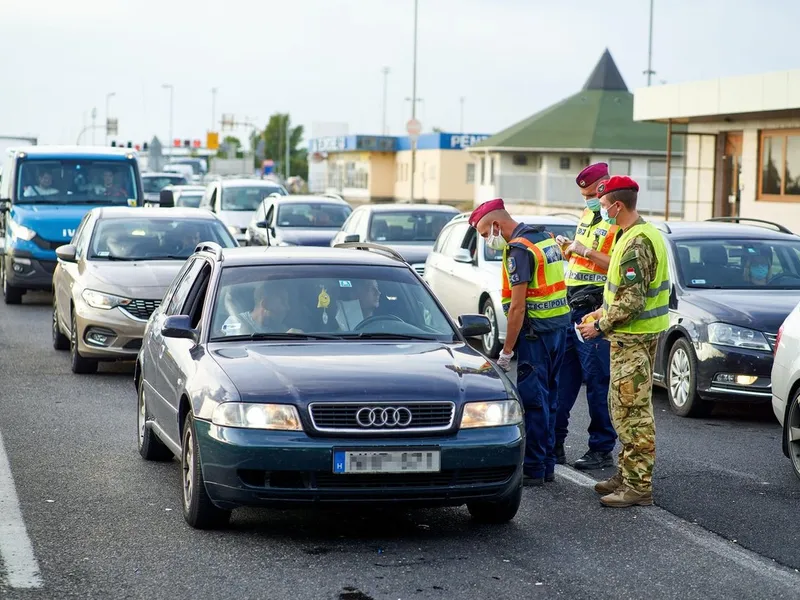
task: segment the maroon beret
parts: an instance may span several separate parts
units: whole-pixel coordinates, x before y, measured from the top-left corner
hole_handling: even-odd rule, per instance
[[[586,188],[596,182],[600,179],[609,175],[608,164],[603,162],[599,162],[588,166],[579,173],[576,179],[578,186],[582,188]]]
[[[632,190],[638,192],[639,187],[635,180],[627,176],[612,176],[610,179],[600,184],[597,189],[597,196],[600,198],[609,193],[622,190]]]
[[[476,227],[479,221],[486,215],[493,211],[505,209],[503,200],[499,198],[497,199],[489,200],[476,207],[471,214],[469,219],[469,223],[472,227]]]

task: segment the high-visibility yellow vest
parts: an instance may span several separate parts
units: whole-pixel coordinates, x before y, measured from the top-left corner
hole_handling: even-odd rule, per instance
[[[610,256],[614,246],[615,240],[619,227],[604,220],[599,221],[593,228],[592,223],[595,218],[595,213],[586,207],[576,231],[575,240],[584,245],[585,247]],[[569,261],[569,268],[566,278],[566,286],[577,286],[592,285],[600,287],[606,283],[606,270],[592,261],[577,254],[573,253]]]
[[[644,234],[651,241],[657,262],[656,274],[647,291],[646,303],[642,312],[623,327],[614,329],[614,333],[648,334],[661,332],[667,329],[669,324],[669,306],[670,286],[667,255],[664,240],[659,231],[651,223],[644,223],[632,227],[623,233],[616,245],[611,257],[603,301],[603,314],[606,315],[609,307],[613,303],[623,277],[620,271],[621,263],[627,243],[635,237]]]
[[[513,244],[523,245],[533,256],[533,273],[527,289],[526,298],[527,316],[535,330],[538,321],[565,315],[570,312],[567,300],[563,264],[564,259],[560,248],[552,236],[542,241],[534,243],[522,237],[511,239],[503,252],[503,285],[501,294],[503,309],[506,315],[510,309],[512,290],[509,282],[508,263],[509,247]]]

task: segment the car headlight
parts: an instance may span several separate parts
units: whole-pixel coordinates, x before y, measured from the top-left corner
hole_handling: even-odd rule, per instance
[[[738,326],[721,323],[712,323],[708,325],[708,334],[709,342],[713,344],[765,351],[770,352],[771,348],[762,332]]]
[[[82,297],[87,304],[92,307],[98,309],[111,309],[120,306],[125,306],[131,303],[133,300],[122,297],[93,290],[87,289],[82,292]]]
[[[9,230],[11,234],[12,238],[14,237],[28,241],[32,240],[36,236],[36,232],[10,219],[9,218],[8,224]]]
[[[471,402],[465,404],[461,424],[461,429],[470,428],[495,427],[495,426],[512,425],[522,423],[523,415],[522,409],[518,401],[514,400],[503,400],[505,401]]]
[[[257,429],[302,431],[302,425],[296,408],[291,405],[231,402],[227,402],[218,405],[214,410],[212,418],[212,423],[219,426]]]

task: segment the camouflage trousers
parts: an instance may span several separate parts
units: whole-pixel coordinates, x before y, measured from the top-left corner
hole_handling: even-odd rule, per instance
[[[652,475],[655,459],[655,426],[652,402],[653,370],[658,339],[635,340],[635,336],[626,336],[625,343],[612,342],[610,356],[609,412],[621,446],[618,458],[618,468],[624,482],[632,489],[642,492],[652,491]]]

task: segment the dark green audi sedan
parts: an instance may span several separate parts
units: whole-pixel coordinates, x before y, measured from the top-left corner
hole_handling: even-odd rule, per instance
[[[468,338],[485,334],[490,325],[483,315],[462,315],[455,324],[413,268],[391,249],[365,244],[348,244],[335,248],[281,247],[224,249],[206,242],[190,257],[148,323],[134,376],[138,397],[138,448],[145,460],[180,458],[184,516],[192,527],[207,528],[225,525],[235,507],[256,506],[293,508],[352,502],[417,506],[466,506],[476,520],[499,523],[513,519],[520,505],[524,444],[523,411],[511,380],[466,343]]]

